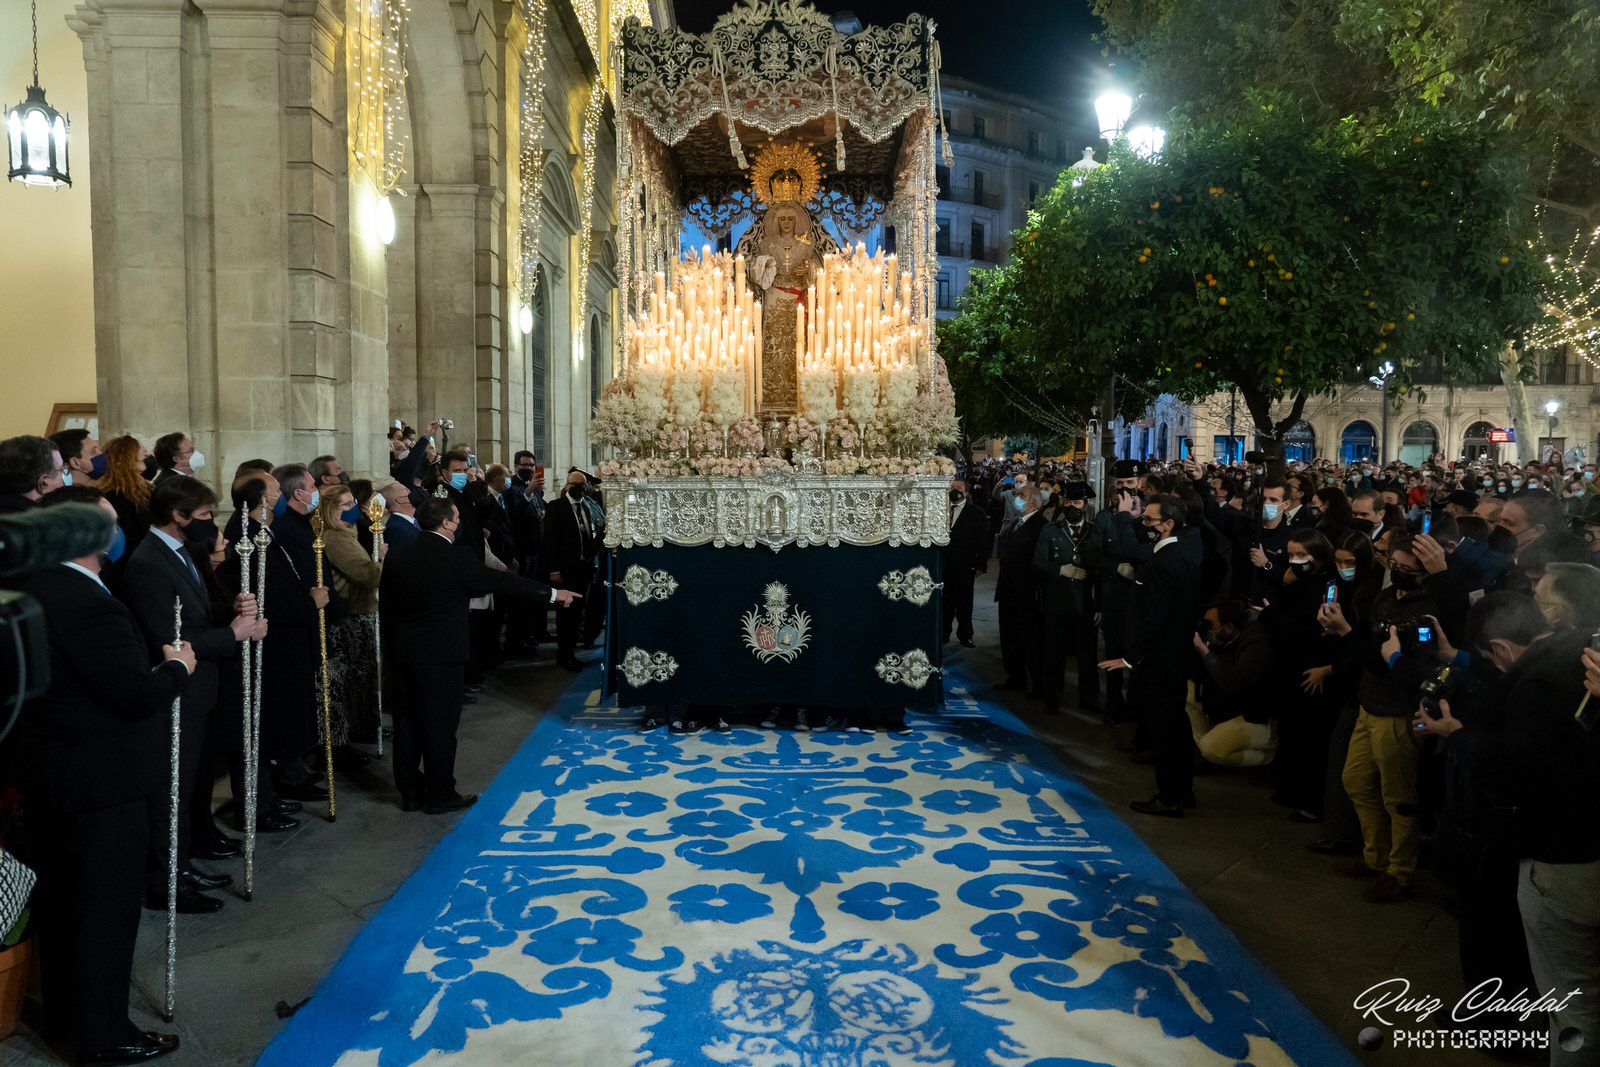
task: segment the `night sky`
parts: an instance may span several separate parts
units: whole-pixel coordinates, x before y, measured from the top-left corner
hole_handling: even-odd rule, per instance
[[[851,9],[866,25],[901,22],[908,13],[919,12],[936,20],[946,74],[965,78],[1072,110],[1084,130],[1094,129],[1091,101],[1107,65],[1091,35],[1099,28],[1085,0],[815,0],[815,7],[829,14]],[[733,6],[733,0],[674,0],[681,28],[699,34],[709,30],[717,17]]]

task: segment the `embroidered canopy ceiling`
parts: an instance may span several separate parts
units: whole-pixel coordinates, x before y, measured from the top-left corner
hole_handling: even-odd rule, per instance
[[[903,23],[866,29],[848,37],[835,30],[829,17],[801,0],[750,0],[722,16],[708,35],[698,36],[672,28],[656,29],[631,20],[625,28],[624,109],[641,120],[664,144],[676,145],[705,120],[718,115],[772,135],[825,116],[836,116],[873,143],[886,139],[914,110],[927,106],[935,67],[932,25],[923,15],[912,15]]]

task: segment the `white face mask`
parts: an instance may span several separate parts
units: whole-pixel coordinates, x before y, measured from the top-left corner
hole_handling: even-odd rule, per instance
[[[189,468],[191,472],[200,470],[205,465],[205,457],[203,453],[196,449],[191,455],[189,462]]]

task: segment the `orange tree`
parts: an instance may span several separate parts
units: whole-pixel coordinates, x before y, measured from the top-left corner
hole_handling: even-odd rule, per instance
[[[1127,408],[1143,406],[1133,391],[1170,392],[1190,401],[1235,386],[1269,454],[1281,458],[1283,434],[1299,421],[1309,398],[1392,361],[1402,387],[1426,358],[1441,360],[1447,371],[1493,372],[1499,352],[1537,320],[1537,267],[1514,207],[1520,191],[1516,168],[1499,166],[1495,134],[1432,114],[1386,124],[1316,123],[1286,96],[1255,96],[1250,110],[1227,123],[1184,125],[1170,131],[1163,154],[1147,161],[1119,148],[1105,168],[1078,183],[1065,173],[1013,238],[1013,259],[1002,274],[1006,300],[981,299],[962,314],[1005,319],[971,322],[947,335],[945,356],[1059,405],[1083,409],[1112,373],[1137,389],[1119,389]]]

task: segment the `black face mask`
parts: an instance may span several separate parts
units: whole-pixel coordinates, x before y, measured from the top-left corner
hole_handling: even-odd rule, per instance
[[[1405,591],[1414,590],[1420,587],[1422,583],[1422,576],[1415,573],[1391,570],[1391,584],[1397,589]]]
[[[1162,538],[1159,525],[1152,526],[1141,524],[1139,533],[1139,537],[1142,542],[1153,544],[1158,543]]]
[[[1084,516],[1084,509],[1081,505],[1068,504],[1062,506],[1061,512],[1067,522],[1074,524],[1081,522]]]
[[[214,545],[218,531],[213,519],[191,521],[189,525],[182,530],[185,543],[206,547],[208,550]]]
[[[522,483],[526,484],[532,481],[533,475],[533,470],[522,470],[518,469],[516,476],[516,480]]]
[[[1515,535],[1504,528],[1496,526],[1491,529],[1488,539],[1488,546],[1492,551],[1506,555],[1515,555],[1518,546]]]
[[[1354,517],[1351,518],[1350,525],[1352,530],[1369,535],[1375,530],[1376,525],[1372,520]]]
[[[964,495],[961,491],[951,490],[948,495],[951,503],[958,503],[964,499]]]
[[[585,491],[584,486],[574,484],[567,487],[566,492],[567,496],[574,501],[582,499]]]

